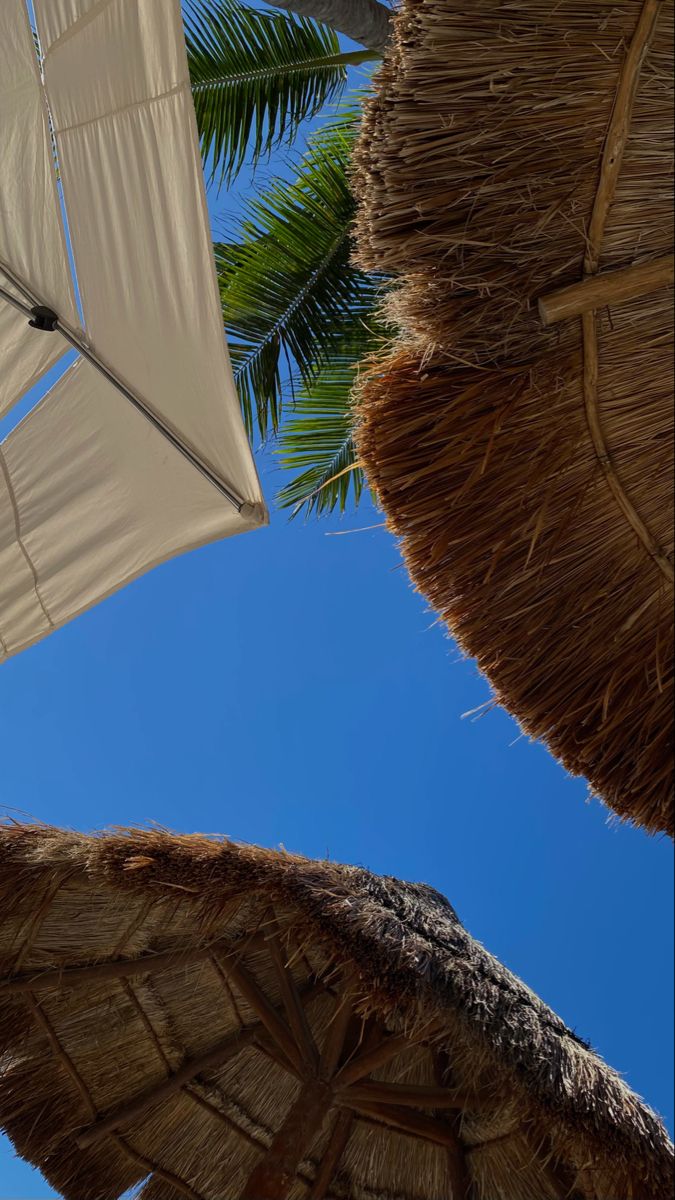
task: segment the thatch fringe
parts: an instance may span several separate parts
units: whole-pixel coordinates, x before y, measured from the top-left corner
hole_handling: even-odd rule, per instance
[[[648,264],[672,253],[673,0],[623,0],[621,4],[529,1],[507,6],[486,0],[468,7],[460,0],[407,0],[396,20],[394,44],[366,110],[355,166],[360,265],[395,274],[386,307],[401,331],[400,346],[366,372],[359,400],[358,453],[397,535],[413,579],[491,680],[499,699],[532,735],[543,739],[571,772],[581,773],[616,812],[654,831],[673,830],[671,732],[673,637],[671,624],[673,535],[672,508],[673,323],[671,287],[634,297],[588,319],[584,339],[578,318],[545,327],[537,310],[540,297],[582,278],[584,271]],[[608,129],[619,128],[617,90],[632,85],[637,96],[623,123],[629,131],[618,175],[606,152]],[[597,340],[597,382],[590,355]]]
[[[285,913],[298,962],[308,955],[328,984],[347,970],[358,1008],[415,1042],[423,1037],[448,1054],[457,1086],[470,1086],[482,1096],[482,1125],[465,1118],[467,1135],[478,1144],[472,1161],[482,1196],[492,1187],[511,1200],[522,1200],[514,1186],[515,1163],[521,1160],[523,1196],[536,1200],[546,1192],[544,1165],[549,1158],[576,1183],[579,1196],[613,1200],[620,1195],[660,1200],[670,1183],[673,1150],[661,1123],[609,1068],[528,989],[469,936],[446,900],[428,887],[375,877],[363,870],[208,839],[132,829],[90,838],[44,827],[5,827],[0,835],[0,974],[15,974],[18,957],[23,953],[22,971],[106,960],[139,910],[149,914],[134,935],[134,953],[182,947],[268,921],[270,910]],[[134,1181],[134,1158],[108,1139],[78,1151],[72,1135],[91,1119],[76,1074],[109,1110],[124,1096],[124,1073],[131,1074],[131,1094],[143,1089],[147,1071],[161,1082],[170,1063],[182,1061],[167,1032],[184,1028],[199,1048],[218,1041],[221,1020],[198,966],[170,971],[154,996],[142,988],[143,1007],[164,1049],[160,1059],[127,993],[111,979],[63,992],[36,992],[27,1014],[16,996],[0,994],[0,1026],[4,1031],[5,1066],[0,1074],[0,1121],[23,1155],[39,1165],[66,1196],[111,1200]],[[159,1123],[162,1110],[126,1132],[137,1150],[198,1192],[199,1165],[166,1130],[187,1118],[207,1123],[190,1137],[206,1137],[214,1117],[182,1093],[168,1106],[169,1126]],[[217,1088],[202,1095],[247,1134],[250,1160],[269,1135],[251,1115],[256,1108],[274,1126],[274,1113],[249,1090],[220,1098]],[[39,1002],[74,1070],[62,1061],[31,1006]],[[581,1191],[582,1173],[591,1164],[594,1190]],[[46,893],[53,897],[49,909],[34,921]],[[105,1010],[113,1024],[107,1034],[99,1023]],[[431,1196],[436,1167],[428,1165]],[[78,912],[76,941],[72,913]],[[514,1122],[524,1141],[514,1139]]]
[[[573,357],[553,355],[530,368],[477,372],[449,366],[439,357],[426,364],[404,351],[372,366],[361,395],[358,452],[401,545],[413,581],[444,619],[463,650],[475,659],[491,681],[498,701],[515,713],[527,735],[544,740],[569,771],[585,776],[615,812],[653,831],[673,831],[672,776],[673,633],[670,590],[631,528],[606,501],[606,483],[587,432]],[[651,528],[666,532],[670,514],[662,509],[660,490],[641,474],[644,458],[658,479],[672,472],[672,446],[661,437],[664,396],[655,346],[662,332],[621,325],[613,331],[614,444],[641,450],[631,465],[631,492]],[[634,370],[645,385],[640,409],[629,404]]]

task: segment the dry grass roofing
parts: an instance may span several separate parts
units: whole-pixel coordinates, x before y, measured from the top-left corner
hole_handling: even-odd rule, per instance
[[[465,931],[449,903],[429,887],[373,876],[365,870],[194,836],[132,830],[91,837],[50,828],[9,824],[0,829],[0,1122],[21,1155],[39,1167],[67,1200],[114,1200],[136,1185],[143,1200],[572,1200],[662,1200],[671,1190],[673,1148],[660,1121],[575,1033]]]
[[[506,4],[498,0],[405,0],[396,18],[394,40],[367,106],[357,157],[359,262],[395,276],[386,306],[401,335],[396,345],[367,371],[359,406],[359,453],[402,547],[412,578],[489,678],[500,701],[619,814],[653,831],[673,831],[672,731],[673,443],[673,0],[525,0]]]

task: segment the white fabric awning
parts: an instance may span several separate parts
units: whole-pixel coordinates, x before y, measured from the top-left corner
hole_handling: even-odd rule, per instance
[[[0,447],[0,661],[31,644],[158,563],[189,548],[264,524],[266,511],[241,416],[225,344],[197,135],[178,0],[33,0],[43,56],[42,80],[24,0],[1,0],[0,19],[0,287],[29,308],[36,302],[52,308],[66,331],[110,371],[127,396],[88,361],[79,359]],[[0,418],[69,347],[61,333],[31,329],[26,316],[0,296]],[[80,329],[62,220],[49,122],[50,116],[84,324]]]
[[[24,0],[4,0],[0,7],[0,262],[12,263],[16,274],[32,282],[35,291],[71,325],[79,325],[60,215],[45,99]],[[63,339],[41,336],[29,327],[25,318],[0,298],[0,418],[64,352]],[[7,285],[6,277],[0,273],[0,286]]]

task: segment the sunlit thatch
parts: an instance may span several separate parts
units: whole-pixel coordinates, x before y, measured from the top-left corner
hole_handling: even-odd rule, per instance
[[[427,886],[373,876],[364,870],[203,838],[133,830],[92,837],[41,827],[7,825],[0,829],[0,1122],[22,1156],[40,1167],[66,1200],[115,1200],[131,1186],[147,1200],[436,1200],[443,1195],[456,1200],[661,1200],[670,1188],[673,1149],[659,1120],[575,1033],[465,931],[447,900]]]
[[[356,160],[360,263],[396,275],[386,306],[401,330],[400,343],[370,368],[359,399],[359,454],[401,543],[413,579],[488,676],[501,701],[533,736],[544,739],[571,771],[583,774],[614,810],[654,831],[672,829],[672,693],[673,143],[673,0],[624,0],[620,3],[527,0],[507,6],[494,0],[406,0],[397,19],[395,40],[367,107]]]

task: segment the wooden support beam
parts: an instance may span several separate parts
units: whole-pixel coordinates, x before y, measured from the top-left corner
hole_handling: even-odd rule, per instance
[[[228,977],[251,1007],[285,1056],[290,1061],[301,1076],[306,1076],[303,1060],[292,1034],[279,1012],[275,1009],[254,978],[241,962],[233,960],[220,964]]]
[[[555,1166],[550,1162],[545,1165],[540,1165],[541,1172],[546,1179],[549,1191],[558,1200],[588,1200],[588,1196],[586,1196],[573,1186],[573,1174],[560,1166]]]
[[[453,1147],[455,1140],[455,1135],[446,1122],[440,1120],[407,1108],[363,1100],[353,1100],[349,1091],[336,1094],[336,1103],[341,1107],[347,1107],[359,1115],[363,1115],[391,1129],[445,1148]]]
[[[303,1058],[307,1076],[311,1077],[317,1074],[319,1063],[319,1055],[306,1014],[300,999],[297,986],[284,956],[278,937],[273,934],[267,942],[279,982],[282,998],[291,1030],[295,1038],[298,1049]]]
[[[461,1112],[451,1115],[448,1124],[454,1140],[446,1149],[447,1172],[449,1187],[449,1200],[470,1200],[472,1192],[471,1172],[466,1148],[460,1136],[461,1124]],[[445,1086],[452,1077],[451,1067],[447,1055],[443,1051],[432,1051],[432,1059],[435,1078],[438,1085]],[[461,1107],[471,1110],[472,1104],[467,1099]]]
[[[659,543],[635,507],[632,499],[625,487],[609,449],[602,416],[600,389],[600,355],[597,317],[595,311],[582,315],[583,373],[583,394],[588,429],[604,480],[634,533],[670,584],[675,581],[675,571],[667,548]]]
[[[345,1150],[354,1124],[354,1113],[348,1110],[344,1110],[338,1114],[330,1138],[309,1193],[308,1200],[324,1200],[335,1177],[336,1172]]]
[[[207,958],[217,951],[230,953],[236,952],[240,947],[225,939],[184,950],[145,955],[131,959],[119,959],[86,965],[48,969],[40,972],[33,971],[0,980],[0,994],[36,992],[51,988],[62,989],[89,983],[154,974],[164,971],[178,969]]]
[[[110,1132],[133,1123],[151,1107],[171,1097],[199,1074],[218,1068],[252,1044],[260,1028],[257,1023],[236,1032],[220,1042],[207,1052],[188,1060],[183,1067],[157,1085],[149,1088],[132,1099],[123,1103],[74,1138],[79,1149],[86,1149]]]
[[[550,292],[540,298],[538,304],[540,316],[544,326],[550,326],[567,319],[578,317],[587,312],[622,303],[670,286],[675,280],[675,256],[671,254],[652,261],[624,268],[588,276],[580,282]]]
[[[53,1055],[61,1067],[67,1074],[81,1096],[90,1119],[96,1120],[97,1111],[86,1083],[70,1056],[62,1045],[55,1030],[46,1014],[32,996],[29,999],[29,1005],[34,1019],[48,1039]]]
[[[321,1052],[319,1071],[320,1077],[325,1080],[331,1080],[334,1076],[340,1063],[343,1053],[349,1028],[354,1015],[347,987],[345,993],[337,996],[336,1007],[329,1025]]]
[[[97,1112],[87,1085],[73,1061],[61,1044],[57,1034],[47,1016],[31,996],[29,1002],[34,1018],[47,1037],[55,1057],[66,1072],[80,1094],[91,1119],[96,1119]],[[151,1174],[156,1178],[170,1185],[174,1191],[179,1192],[190,1200],[202,1200],[201,1196],[185,1181],[168,1171],[163,1169],[153,1161],[138,1154],[125,1138],[114,1136],[113,1142],[126,1156],[134,1161],[144,1174]]]
[[[559,1155],[554,1154],[553,1145],[550,1138],[538,1136],[532,1131],[521,1127],[520,1132],[525,1138],[540,1164],[540,1169],[545,1177],[551,1193],[556,1196],[557,1200],[592,1200],[592,1196],[588,1195],[585,1188],[582,1192],[575,1185],[577,1171],[562,1160]]]
[[[584,265],[587,273],[592,274],[597,271],[605,232],[606,222],[612,206],[621,172],[624,154],[631,131],[633,110],[638,91],[641,73],[657,28],[659,17],[664,10],[663,0],[644,0],[633,36],[624,57],[615,96],[600,167],[600,176],[588,230]]]
[[[402,1035],[387,1037],[371,1049],[367,1049],[348,1063],[341,1069],[336,1077],[336,1085],[341,1088],[345,1088],[368,1075],[374,1070],[384,1065],[393,1058],[411,1046],[410,1040]]]
[[[240,1200],[285,1200],[297,1181],[297,1172],[302,1160],[311,1148],[331,1107],[333,1096],[329,1085],[317,1080],[309,1080],[303,1089],[264,1157],[254,1168],[241,1194]]]
[[[446,1088],[440,1087],[382,1082],[369,1080],[351,1086],[344,1091],[345,1099],[350,1100],[383,1103],[423,1109],[461,1111],[465,1106],[465,1098]]]
[[[164,1183],[171,1189],[186,1197],[186,1200],[203,1200],[200,1194],[195,1191],[187,1182],[168,1170],[160,1167],[151,1160],[137,1152],[127,1139],[116,1135],[114,1142],[141,1170],[155,1179]]]
[[[304,1082],[306,1076],[298,1071],[295,1067],[286,1057],[280,1049],[277,1044],[269,1035],[262,1025],[261,1030],[254,1040],[255,1046],[272,1061],[276,1063],[279,1067],[294,1077],[300,1082]]]
[[[150,1087],[103,1116],[74,1138],[79,1149],[85,1149],[95,1143],[107,1134],[132,1123],[145,1114],[148,1109],[171,1097],[185,1085],[201,1074],[215,1070],[247,1048],[260,1041],[264,1051],[265,1027],[262,1022],[256,1022],[235,1032],[204,1053],[187,1060],[182,1067],[156,1085]],[[306,996],[322,988],[311,986],[307,991]]]

